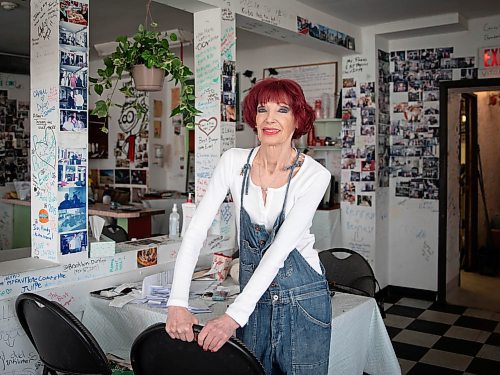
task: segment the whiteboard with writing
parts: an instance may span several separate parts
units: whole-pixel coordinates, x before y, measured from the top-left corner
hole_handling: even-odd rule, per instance
[[[316,99],[320,99],[325,92],[331,96],[336,95],[337,89],[337,62],[328,62],[326,63],[281,67],[277,67],[264,69],[264,78],[272,76],[278,78],[284,78],[296,81],[302,88],[307,102],[313,106]],[[277,72],[271,76],[270,72]]]

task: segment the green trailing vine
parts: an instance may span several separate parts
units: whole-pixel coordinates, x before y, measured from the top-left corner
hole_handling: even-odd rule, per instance
[[[118,81],[122,79],[124,72],[131,73],[134,65],[143,64],[148,68],[158,68],[165,71],[165,76],[170,78],[176,85],[180,84],[181,92],[179,105],[172,110],[171,117],[177,115],[183,115],[185,127],[194,128],[195,116],[201,113],[193,104],[195,98],[193,85],[187,83],[194,73],[186,66],[182,62],[169,48],[169,41],[176,41],[178,36],[174,33],[167,34],[156,30],[157,24],[153,22],[149,31],[141,24],[131,40],[126,36],[119,36],[116,40],[118,46],[113,54],[104,59],[105,68],[97,70],[98,78],[89,78],[95,92],[100,96],[107,90],[111,90],[105,99],[96,102],[92,114],[101,117],[107,117],[112,106],[122,107],[112,101]],[[144,116],[149,108],[138,103],[135,108],[139,117]],[[134,97],[133,91],[130,86],[125,86],[119,89],[126,97]]]

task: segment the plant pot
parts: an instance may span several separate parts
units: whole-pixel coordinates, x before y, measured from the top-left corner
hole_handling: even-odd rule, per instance
[[[132,75],[134,83],[136,90],[141,91],[159,91],[162,89],[165,76],[165,71],[161,69],[157,68],[148,68],[143,64],[138,65],[134,65],[132,71]]]

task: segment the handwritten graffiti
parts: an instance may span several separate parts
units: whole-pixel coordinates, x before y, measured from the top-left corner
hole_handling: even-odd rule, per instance
[[[198,127],[202,133],[203,132],[206,136],[209,136],[217,127],[217,120],[215,117],[211,117],[208,119],[201,119],[198,124]]]

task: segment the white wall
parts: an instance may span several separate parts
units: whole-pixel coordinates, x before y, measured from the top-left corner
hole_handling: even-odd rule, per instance
[[[390,221],[390,232],[389,283],[393,285],[437,291],[438,234],[438,201],[406,200],[394,197],[394,186],[391,185],[391,198],[389,215]],[[454,47],[453,57],[460,57],[477,56],[478,48],[499,44],[500,40],[494,29],[500,27],[500,15],[485,18],[470,20],[467,31],[395,40],[390,41],[389,46],[391,51],[427,48],[448,47]],[[455,257],[452,253],[448,253],[448,258]],[[445,196],[441,199],[450,199]],[[457,249],[449,250],[455,252]]]

